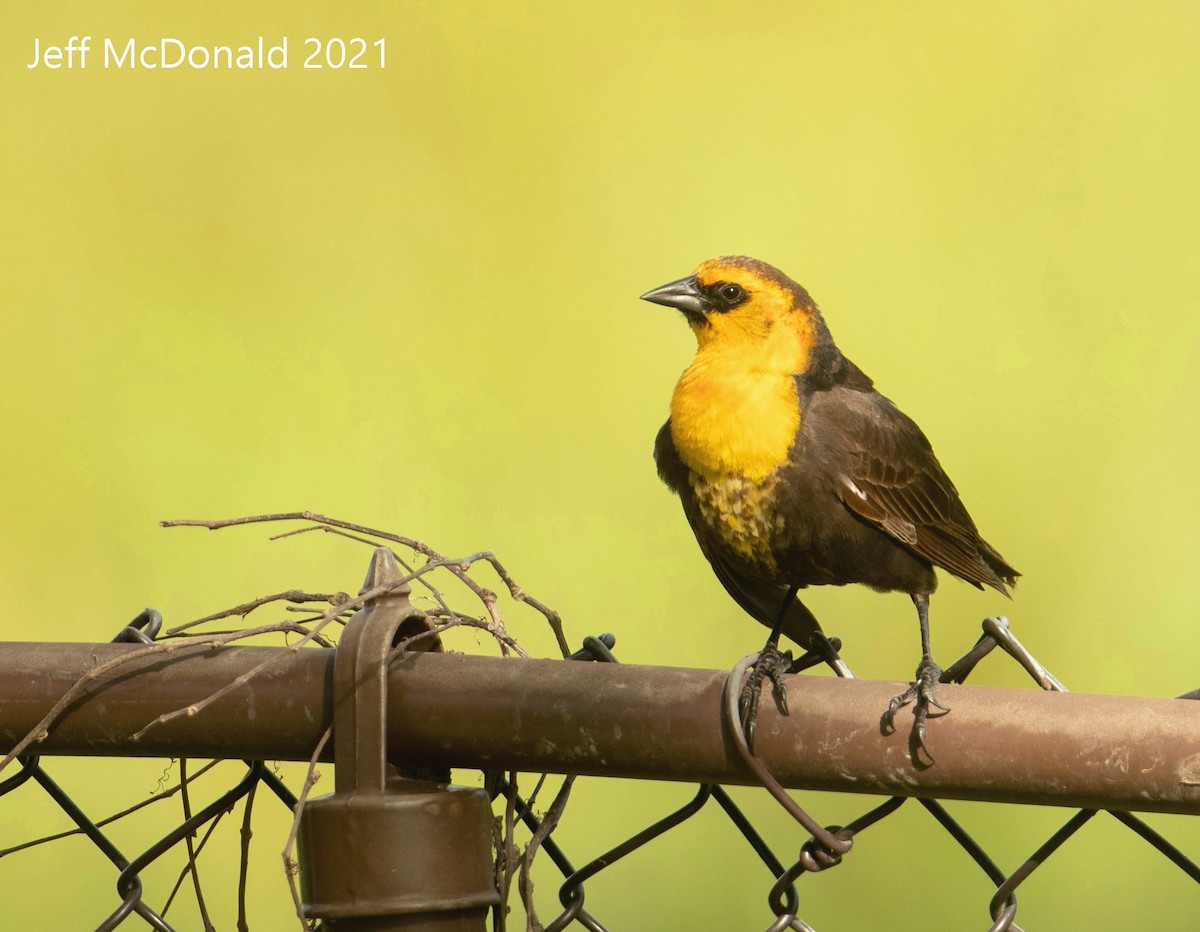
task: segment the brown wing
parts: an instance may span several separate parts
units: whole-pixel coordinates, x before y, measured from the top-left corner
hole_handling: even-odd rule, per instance
[[[953,485],[938,462],[927,439],[916,424],[877,392],[834,391],[825,414],[832,422],[848,455],[838,471],[841,500],[853,513],[881,529],[920,556],[977,586],[987,585],[1007,594],[1006,585],[1013,585],[1018,574],[980,535]]]

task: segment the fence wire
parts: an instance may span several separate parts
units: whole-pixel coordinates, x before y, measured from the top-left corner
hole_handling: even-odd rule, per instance
[[[576,869],[556,845],[546,851],[565,878],[558,892],[563,911],[545,926],[546,932],[559,932],[575,921],[591,932],[607,932],[597,919],[583,910],[584,882],[698,813],[713,798],[775,878],[766,898],[775,918],[766,932],[813,932],[813,927],[798,915],[799,898],[796,883],[803,874],[819,872],[842,863],[856,836],[898,810],[912,798],[895,796],[867,811],[846,825],[819,826],[793,799],[754,756],[742,727],[739,704],[743,684],[756,655],[749,655],[732,669],[726,688],[726,720],[745,759],[781,806],[812,834],[802,847],[800,857],[786,869],[722,787],[703,783],[691,801]],[[1007,876],[968,831],[936,799],[915,799],[979,867],[997,889],[987,907],[994,920],[988,932],[1022,932],[1015,920],[1017,909],[1016,890],[1100,811],[1088,808],[1077,812]],[[983,633],[971,649],[942,673],[941,682],[962,684],[981,661],[999,646],[1044,690],[1066,692],[1066,688],[1018,641],[1003,616],[983,620]],[[1107,813],[1159,852],[1195,882],[1200,884],[1200,866],[1135,814],[1111,810]],[[813,647],[791,665],[793,674],[825,662],[840,676],[853,676],[840,655],[841,642],[817,633]],[[583,648],[570,659],[615,662],[613,635],[585,638]],[[517,796],[521,818],[532,832],[540,823]],[[1178,697],[1189,699],[1200,697],[1200,689]]]
[[[120,904],[96,926],[97,932],[111,932],[132,915],[142,918],[149,927],[160,932],[175,932],[164,916],[185,878],[183,872],[163,907],[157,911],[145,902],[141,874],[152,864],[172,850],[182,841],[186,841],[189,855],[187,870],[194,869],[196,859],[219,821],[242,799],[246,799],[245,822],[249,822],[255,791],[260,784],[268,788],[276,798],[291,810],[297,805],[297,797],[262,760],[247,761],[245,774],[227,791],[169,830],[145,850],[131,859],[127,857],[102,828],[137,809],[140,805],[104,819],[93,820],[71,796],[54,780],[35,754],[19,758],[20,768],[16,774],[0,782],[0,799],[32,780],[76,825],[79,831],[109,860],[118,872],[115,885]],[[148,607],[117,633],[111,642],[151,644],[161,629],[162,617],[157,610]],[[239,881],[239,927],[246,924],[245,894],[247,862],[243,856]],[[187,778],[185,763],[181,761],[181,781],[178,789],[185,795],[188,783],[198,778],[207,767]],[[6,856],[31,847],[31,843],[1,850],[0,856]],[[197,884],[196,893],[206,926],[210,928]],[[208,830],[196,846],[191,840],[206,825]],[[75,833],[67,832],[38,841],[52,841]],[[161,793],[141,806],[165,797],[169,793]]]
[[[540,845],[563,878],[557,894],[562,910],[544,926],[546,932],[560,932],[574,924],[593,932],[607,932],[593,908],[585,908],[585,883],[679,826],[715,801],[763,865],[765,902],[773,918],[766,932],[813,932],[803,917],[798,881],[806,874],[831,869],[850,857],[854,843],[863,832],[891,816],[911,799],[897,796],[871,808],[845,825],[821,825],[784,790],[754,753],[740,722],[739,696],[754,655],[742,659],[729,674],[725,689],[724,713],[736,747],[763,785],[808,836],[791,864],[779,858],[722,786],[702,783],[686,804],[577,867],[551,834]],[[106,819],[94,820],[52,777],[36,755],[20,757],[20,771],[0,781],[0,797],[12,800],[26,783],[39,786],[114,867],[117,906],[96,928],[102,932],[118,928],[134,915],[158,932],[172,932],[165,913],[190,874],[206,929],[210,927],[195,865],[216,824],[244,799],[246,826],[260,785],[291,811],[298,807],[297,796],[262,760],[246,760],[244,772],[228,790],[192,814],[186,801],[187,787],[213,764],[189,774],[181,762],[180,785],[154,798],[183,792],[185,818],[138,855],[128,858],[105,832],[105,825],[154,799]],[[1016,919],[1018,890],[1101,811],[1088,808],[1075,813],[1014,870],[1006,873],[971,834],[935,799],[915,799],[985,875],[995,890],[987,906],[993,921],[988,932],[1020,931]],[[977,644],[943,672],[942,682],[961,683],[997,647],[1019,664],[1042,690],[1065,691],[1065,687],[1015,638],[1004,618],[988,618]],[[161,908],[148,905],[141,874],[182,842],[187,848],[186,864]],[[1113,811],[1108,814],[1165,857],[1193,881],[1200,884],[1200,866],[1133,813]],[[522,797],[511,780],[500,778],[491,781],[493,794],[532,835],[543,828],[532,801]],[[840,641],[818,634],[809,651],[794,663],[792,673],[824,663],[843,676],[853,676],[840,654]],[[153,643],[163,622],[157,611],[148,608],[117,634],[113,641]],[[568,662],[616,663],[612,634],[586,638]],[[249,928],[245,904],[248,832],[243,832],[238,929]],[[506,904],[494,909],[492,926],[498,932],[505,930]],[[0,857],[12,854],[71,832],[1,850]],[[1199,690],[1180,698],[1200,698]]]

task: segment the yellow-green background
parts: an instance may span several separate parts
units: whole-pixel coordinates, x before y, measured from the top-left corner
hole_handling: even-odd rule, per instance
[[[635,298],[716,253],[748,253],[778,264],[812,290],[842,348],[924,427],[987,537],[1025,574],[1013,603],[948,580],[933,607],[935,654],[949,660],[973,642],[983,615],[1006,611],[1024,642],[1074,690],[1170,696],[1197,684],[1197,348],[1200,283],[1200,12],[1194,3],[1075,3],[450,3],[189,5],[152,2],[8,4],[0,47],[0,286],[4,355],[0,376],[0,590],[7,594],[5,638],[102,641],[146,603],[176,622],[284,587],[355,589],[367,551],[323,536],[267,543],[265,531],[161,531],[157,520],[309,508],[424,538],[450,554],[493,547],[528,589],[563,612],[571,639],[612,629],[622,660],[725,668],[762,641],[713,580],[650,459],[651,442],[693,344],[678,315]],[[864,835],[844,867],[802,881],[803,915],[820,929],[986,927],[987,880],[915,805]],[[587,904],[612,929],[762,929],[767,875],[714,810],[590,883]],[[1029,928],[1196,928],[1200,890],[1111,820],[1097,819],[1022,890],[1019,919]],[[26,70],[34,38],[61,45],[73,34],[227,44],[290,36],[287,72],[127,72]],[[77,839],[0,861],[4,928],[89,929],[111,908],[114,873]],[[826,589],[809,600],[860,675],[901,680],[917,661],[916,621],[905,597]],[[580,782],[560,837],[578,864],[690,795],[685,786]],[[1004,869],[1012,869],[1067,816],[1062,811],[952,805]],[[66,761],[51,770],[97,814],[153,791],[159,765]],[[288,928],[289,907],[277,855],[287,829],[277,813],[256,834],[252,928]],[[303,37],[386,37],[386,71],[302,71]],[[66,823],[29,786],[0,804],[0,847]],[[219,928],[232,927],[234,825],[225,827],[202,863]],[[802,837],[758,792],[736,793],[786,859]],[[513,632],[541,654],[553,650],[533,614],[505,606]],[[870,800],[803,795],[824,821],[845,821]],[[1184,818],[1151,820],[1196,857],[1200,832]],[[130,853],[154,835],[154,817],[116,832]],[[1023,678],[999,660],[978,671],[979,683],[1018,684]],[[548,913],[557,876],[544,864],[538,878]],[[151,872],[150,890],[169,884],[174,868]],[[194,929],[195,908],[183,903],[176,920]]]

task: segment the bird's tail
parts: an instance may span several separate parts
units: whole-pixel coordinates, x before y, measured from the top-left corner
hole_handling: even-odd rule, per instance
[[[994,582],[988,580],[989,584],[1006,595],[1010,595],[1007,587],[1015,587],[1017,579],[1021,574],[1013,567],[993,548],[986,541],[980,540],[978,550],[983,561],[996,578]]]

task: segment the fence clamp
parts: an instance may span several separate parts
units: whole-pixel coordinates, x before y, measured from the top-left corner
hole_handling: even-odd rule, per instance
[[[402,777],[387,758],[387,661],[397,639],[429,628],[430,620],[409,602],[410,588],[405,584],[369,601],[347,623],[337,648],[334,665],[334,727],[335,793],[309,802],[301,818],[299,841],[304,915],[321,921],[327,932],[483,932],[488,908],[500,901],[493,880],[490,803],[485,791]],[[375,550],[362,592],[400,581],[403,577],[390,548]]]

